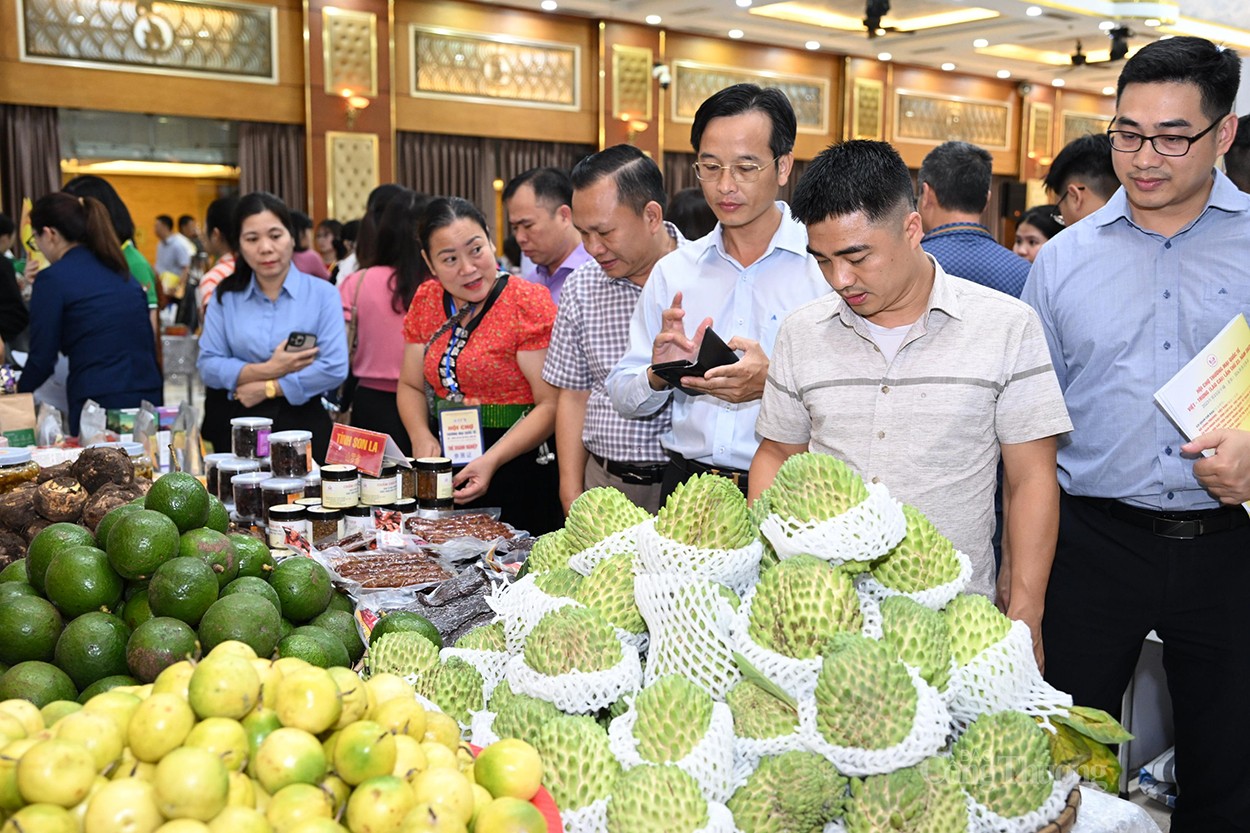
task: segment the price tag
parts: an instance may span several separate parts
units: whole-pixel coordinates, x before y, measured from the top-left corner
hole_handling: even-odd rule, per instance
[[[485,448],[480,409],[476,407],[465,407],[461,408],[448,408],[439,412],[440,438],[444,456],[450,459],[453,465],[464,465],[483,455]]]
[[[405,456],[391,437],[384,433],[370,431],[346,425],[334,424],[325,460],[325,464],[343,464],[355,466],[358,470],[374,477],[381,475],[384,458],[405,467],[411,467]]]

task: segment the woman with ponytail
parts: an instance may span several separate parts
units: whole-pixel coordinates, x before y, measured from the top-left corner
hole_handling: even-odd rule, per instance
[[[88,398],[107,408],[135,408],[145,399],[159,405],[162,401],[163,381],[157,364],[145,292],[132,276],[106,207],[96,199],[57,192],[38,199],[30,212],[34,242],[52,265],[40,272],[31,296],[31,350],[19,383],[19,392],[33,392],[51,375],[60,352],[69,358],[67,389],[69,432],[77,435],[82,406]]]

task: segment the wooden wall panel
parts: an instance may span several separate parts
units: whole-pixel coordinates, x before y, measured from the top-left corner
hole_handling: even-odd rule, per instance
[[[4,23],[0,27],[0,101],[5,103],[243,120],[286,123],[304,123],[304,73],[302,5],[298,0],[277,0],[264,4],[278,6],[277,22],[279,81],[277,85],[184,77],[26,63],[21,63],[17,29],[10,23],[18,18],[14,3],[8,0],[1,4]]]

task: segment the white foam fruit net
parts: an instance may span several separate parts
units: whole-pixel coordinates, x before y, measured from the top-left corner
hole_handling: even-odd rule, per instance
[[[917,705],[912,730],[900,743],[883,749],[867,749],[837,746],[829,743],[820,733],[817,722],[817,706],[814,698],[799,701],[800,733],[807,747],[831,761],[843,775],[860,777],[887,773],[917,764],[934,755],[945,746],[950,732],[950,715],[938,692],[921,678],[914,669],[907,668],[917,693]]]
[[[723,802],[728,800],[734,788],[734,738],[732,714],[726,704],[714,703],[707,733],[683,759],[671,762],[696,780],[708,801]],[[625,770],[654,763],[643,758],[638,751],[639,742],[633,732],[638,716],[632,700],[627,711],[612,721],[608,730],[610,749]]]
[[[497,713],[487,710],[472,712],[469,727],[469,737],[472,744],[484,749],[500,739],[492,727]]]
[[[857,580],[856,585],[857,592],[860,598],[860,608],[863,621],[862,634],[866,637],[877,640],[884,639],[883,622],[879,600],[870,594],[861,590]]]
[[[859,586],[861,591],[881,601],[890,596],[902,595],[907,597],[932,610],[941,610],[965,589],[972,576],[972,564],[970,558],[961,551],[956,550],[955,555],[960,564],[960,572],[954,580],[943,585],[912,592],[904,592],[885,586],[870,573],[866,573],[861,576]]]
[[[571,556],[568,562],[569,568],[587,577],[600,562],[619,554],[637,552],[636,540],[640,529],[647,521],[613,534],[591,546]]]
[[[564,833],[607,833],[607,809],[609,801],[609,797],[604,797],[584,807],[576,809],[568,809],[560,808],[560,814]]]
[[[440,650],[440,661],[446,663],[450,657],[458,657],[472,666],[483,677],[483,692],[484,700],[488,701],[497,685],[504,677],[510,656],[508,653],[495,651],[462,649],[451,647]]]
[[[1051,793],[1039,808],[1024,815],[1013,817],[1003,817],[996,814],[970,797],[967,798],[969,810],[969,833],[1034,833],[1057,819],[1064,809],[1069,795],[1079,784],[1079,776],[1074,772],[1069,772],[1055,779]]]
[[[719,585],[712,581],[665,573],[639,573],[635,579],[635,599],[642,616],[647,623],[650,640],[646,670],[646,684],[669,674],[680,674],[706,689],[716,700],[722,700],[740,676],[733,654],[733,643],[730,631],[733,609]]]
[[[637,551],[636,572],[673,573],[720,583],[730,588],[740,596],[758,583],[760,561],[763,554],[763,543],[757,539],[744,547],[732,550],[704,549],[682,543],[662,536],[655,529],[654,518],[637,526]]]
[[[886,485],[868,483],[868,496],[863,502],[838,516],[821,521],[801,521],[771,513],[759,527],[782,559],[806,553],[827,560],[836,565],[850,561],[868,562],[885,555],[901,541],[907,531],[901,503],[891,497]]]
[[[736,649],[752,666],[796,700],[812,697],[823,661],[822,658],[798,659],[784,655],[756,642],[750,634],[750,614],[755,594],[753,589],[743,598],[738,610],[731,620],[731,632]]]
[[[588,714],[609,706],[625,694],[636,691],[641,687],[643,677],[639,653],[622,638],[621,643],[622,659],[614,666],[605,670],[588,672],[574,671],[559,675],[548,675],[537,672],[526,664],[523,654],[511,657],[505,677],[514,691],[543,699],[556,705],[560,710],[570,714]],[[624,634],[618,631],[618,638]]]
[[[694,833],[738,833],[732,814],[725,804],[717,802],[709,802],[708,806],[709,818],[708,824]]]
[[[1035,660],[1031,633],[1026,623],[1014,621],[1006,637],[982,651],[966,665],[955,669],[948,685],[951,715],[961,729],[983,714],[1012,710],[1043,718],[1043,723],[1050,728],[1049,717],[1053,715],[1065,715],[1073,703],[1071,695],[1060,691],[1044,681]]]
[[[523,649],[525,639],[546,613],[570,605],[582,606],[572,599],[550,595],[538,588],[532,575],[527,575],[509,584],[496,584],[492,589],[491,595],[486,598],[487,603],[503,622],[506,644],[509,654],[516,654]]]

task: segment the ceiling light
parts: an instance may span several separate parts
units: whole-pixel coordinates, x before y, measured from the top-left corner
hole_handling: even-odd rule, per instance
[[[740,29],[730,29],[727,34],[732,39],[740,39],[744,37],[744,32]]]
[[[736,0],[736,5],[741,8],[749,8],[752,4],[752,0]]]
[[[646,16],[645,21],[648,25],[659,25],[662,21],[661,16],[653,14]]]
[[[1057,78],[1052,80],[1051,85],[1057,88],[1061,88],[1065,86],[1066,82],[1063,78]]]
[[[1109,31],[1117,27],[1117,22],[1109,20],[1105,20],[1099,23],[1099,29],[1103,31]]]
[[[878,61],[887,62],[893,59],[892,53],[888,52],[880,52],[877,56]]]
[[[1040,16],[1044,13],[1040,6],[1029,6],[1025,12],[1027,16],[1034,17]]]
[[[1002,70],[998,70],[996,74],[998,78],[1002,79],[1006,79],[1011,77],[1011,71],[1004,69],[1000,69]]]
[[[809,50],[819,50],[821,45],[818,41],[810,40],[805,43],[805,48]]]
[[[826,9],[804,0],[784,0],[749,9],[749,14],[816,27],[860,34],[864,33],[865,25],[864,15],[851,15]],[[897,17],[886,18],[885,23],[899,32],[911,32],[988,20],[1001,17],[999,12],[981,8],[964,8],[903,18]]]
[[[556,0],[542,0],[542,2],[540,5],[543,10],[548,11],[555,11],[558,7]]]
[[[1145,26],[1154,28],[1160,26],[1163,22],[1157,18],[1148,18],[1143,21]]]
[[[941,65],[941,69],[944,71],[951,71],[956,69],[956,64],[950,62],[946,62]]]
[[[989,45],[989,41],[984,38],[978,38],[973,41],[973,47],[978,49],[987,47]]]
[[[1102,93],[1107,96],[1113,96],[1117,89],[1113,86],[1107,86],[1102,89]]]

